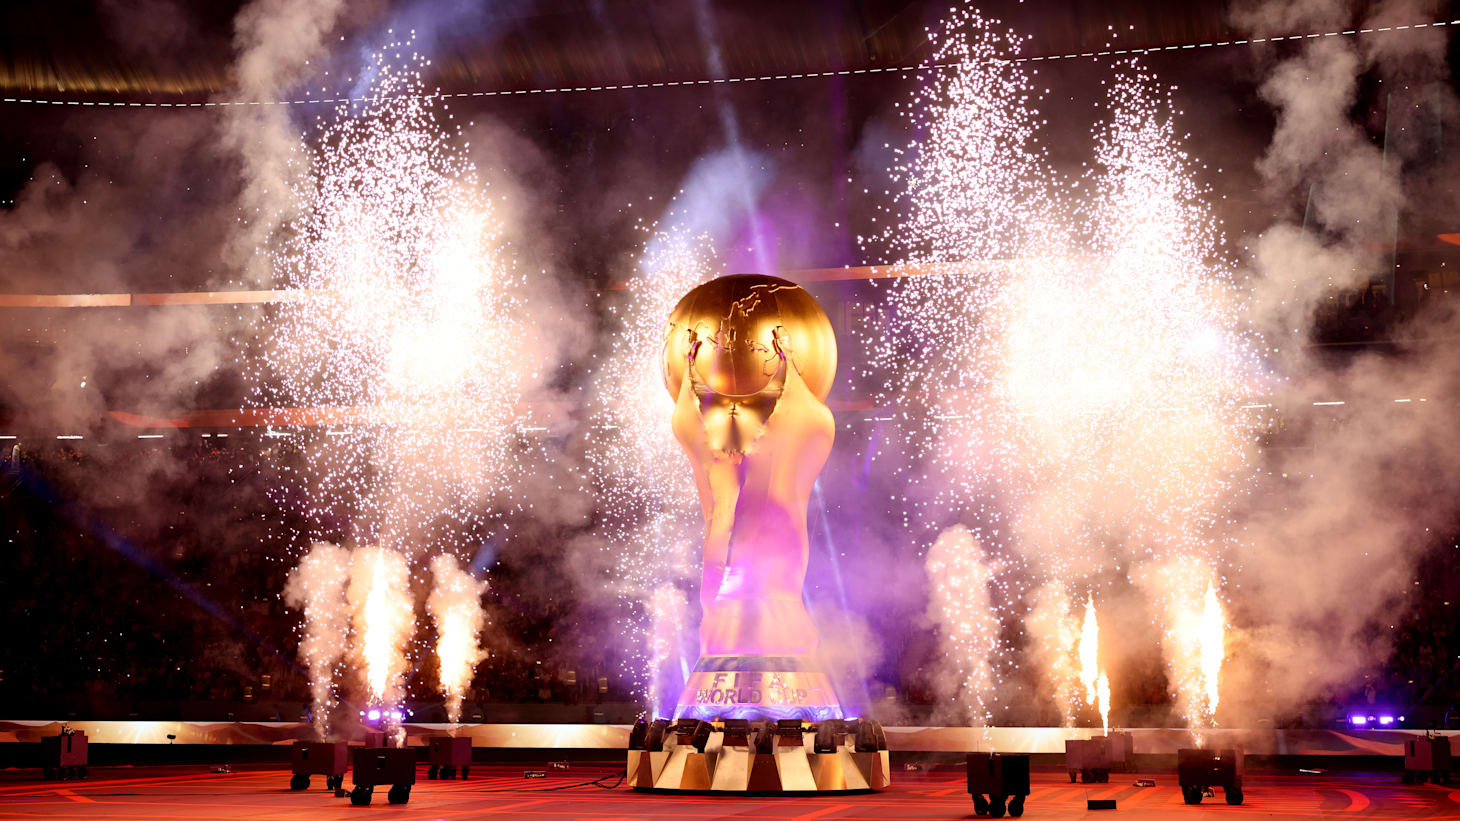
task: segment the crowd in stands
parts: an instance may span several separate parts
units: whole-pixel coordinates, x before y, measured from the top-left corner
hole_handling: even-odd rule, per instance
[[[279,594],[298,551],[267,492],[272,455],[240,439],[240,444],[171,444],[164,459],[136,442],[95,447],[8,448],[0,451],[0,589],[6,601],[6,629],[0,632],[0,692],[8,718],[95,717],[224,719],[258,704],[268,718],[297,719],[309,700],[308,681],[297,660],[299,613],[286,607]],[[467,697],[469,719],[500,704],[600,705],[633,703],[638,697],[617,662],[584,632],[566,599],[547,602],[520,586],[540,583],[540,576],[514,574],[509,562],[492,576],[494,598],[492,655],[481,663]],[[1446,543],[1427,558],[1395,630],[1389,663],[1331,698],[1334,704],[1365,701],[1445,711],[1460,698],[1460,679],[1453,674],[1460,651],[1454,547]],[[940,696],[922,669],[929,659],[893,659],[868,697],[913,710],[934,705]],[[1127,684],[1120,694],[1134,717],[1169,714],[1171,694],[1159,676]],[[412,700],[439,704],[429,663],[422,661],[408,684]]]

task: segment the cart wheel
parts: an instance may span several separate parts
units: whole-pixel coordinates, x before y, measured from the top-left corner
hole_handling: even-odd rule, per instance
[[[989,800],[989,815],[993,818],[1000,818],[1004,816],[1005,812],[1005,797],[1001,795],[990,795]]]
[[[1401,784],[1409,784],[1413,783],[1413,773],[1408,770],[1403,770],[1401,776]]]
[[[1196,805],[1201,803],[1202,799],[1202,787],[1183,786],[1182,790],[1185,803],[1189,805]]]
[[[986,816],[989,812],[989,804],[981,794],[973,792],[972,797],[975,809],[975,815],[980,816]]]
[[[388,794],[388,803],[393,804],[406,804],[409,799],[410,787],[402,785],[396,785],[391,788]]]
[[[436,765],[431,765],[428,769],[426,776],[428,780],[436,780],[439,772],[439,767]]]
[[[1239,788],[1225,788],[1224,793],[1225,799],[1227,804],[1235,806],[1243,804],[1243,791]]]
[[[1447,771],[1438,772],[1435,777],[1434,782],[1438,784],[1447,785],[1450,780],[1450,773]]]
[[[1415,771],[1415,783],[1421,784],[1425,784],[1430,774],[1426,771]]]
[[[357,786],[350,792],[350,798],[352,805],[361,806],[368,806],[371,802],[373,792],[373,788]]]
[[[89,779],[89,771],[87,765],[82,765],[78,767],[79,778],[83,779]]]
[[[1077,771],[1073,770],[1068,771],[1070,783],[1075,783],[1077,779]]]
[[[470,766],[463,766],[460,771],[460,778],[465,781],[468,777]]]
[[[294,774],[290,781],[290,789],[296,791],[308,789],[310,782],[310,776],[303,774]]]
[[[1025,795],[1016,795],[1009,800],[1008,807],[1008,814],[1013,817],[1017,818],[1022,816],[1024,809]]]

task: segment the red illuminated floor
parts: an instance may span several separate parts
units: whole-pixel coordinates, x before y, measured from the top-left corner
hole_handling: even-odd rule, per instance
[[[42,782],[36,769],[0,772],[0,818],[112,818],[119,819],[236,818],[252,819],[389,817],[395,819],[462,818],[493,814],[518,819],[592,819],[598,821],[637,819],[797,819],[825,821],[881,821],[885,819],[964,819],[974,816],[960,770],[945,767],[931,772],[896,772],[894,786],[883,794],[785,799],[658,796],[581,786],[549,791],[544,788],[574,785],[611,772],[606,766],[576,765],[569,771],[550,771],[546,779],[523,779],[531,764],[474,766],[470,781],[427,781],[422,767],[408,805],[387,805],[382,787],[370,808],[356,807],[324,790],[319,776],[307,793],[287,790],[288,772],[279,768],[239,768],[229,774],[213,774],[204,766],[93,768],[89,781]],[[1225,805],[1220,792],[1197,807],[1184,806],[1172,772],[1144,776],[1113,774],[1109,784],[1071,785],[1062,771],[1037,771],[1023,818],[1169,819],[1241,816],[1292,819],[1381,818],[1385,819],[1460,818],[1460,788],[1400,785],[1398,773],[1247,774],[1244,806]],[[1086,798],[1116,798],[1117,811],[1086,811]],[[1137,777],[1155,778],[1155,788],[1133,787]]]

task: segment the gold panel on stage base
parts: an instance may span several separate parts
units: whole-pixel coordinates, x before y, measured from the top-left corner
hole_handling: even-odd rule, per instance
[[[629,787],[641,790],[728,793],[788,793],[881,791],[890,785],[890,764],[888,751],[859,753],[854,751],[854,741],[850,738],[833,753],[812,753],[814,734],[804,733],[801,744],[784,743],[778,738],[773,753],[759,755],[744,745],[725,746],[723,732],[713,732],[702,754],[693,745],[678,745],[673,735],[666,736],[664,752],[629,751],[626,776]]]

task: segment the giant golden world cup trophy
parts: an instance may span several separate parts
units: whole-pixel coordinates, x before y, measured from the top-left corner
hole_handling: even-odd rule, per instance
[[[671,313],[664,343],[663,362],[666,385],[675,402],[672,427],[692,466],[706,526],[701,594],[700,657],[676,708],[675,718],[800,718],[812,721],[843,717],[834,690],[815,660],[818,636],[802,597],[808,561],[807,513],[810,494],[834,442],[834,419],[824,401],[834,381],[837,353],[831,323],[815,299],[797,284],[766,275],[736,275],[718,278],[690,290]]]

